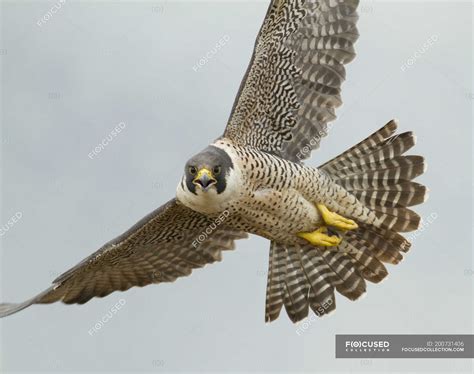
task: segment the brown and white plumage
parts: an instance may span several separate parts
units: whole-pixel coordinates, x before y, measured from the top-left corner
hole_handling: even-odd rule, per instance
[[[355,57],[354,44],[359,37],[356,25],[358,0],[294,0],[292,1],[272,1],[257,39],[251,62],[236,99],[226,131],[224,135],[238,144],[254,146],[262,150],[270,152],[292,161],[300,161],[309,157],[311,152],[300,153],[306,145],[314,149],[319,146],[321,138],[327,134],[327,123],[335,119],[335,109],[341,105],[341,85],[345,78],[345,65]]]
[[[409,208],[426,201],[426,187],[412,181],[426,170],[423,157],[404,155],[416,143],[413,133],[395,134],[398,125],[393,121],[354,147],[318,168],[306,167],[302,162],[327,134],[328,123],[335,119],[335,109],[341,105],[341,85],[345,78],[345,65],[355,57],[354,44],[357,39],[357,0],[272,0],[256,42],[252,58],[236,99],[224,135],[189,161],[177,189],[177,197],[146,217],[128,231],[55,280],[50,288],[32,299],[20,304],[0,304],[0,318],[33,305],[58,301],[83,304],[94,297],[103,297],[114,291],[124,291],[134,286],[173,281],[179,277],[189,275],[192,270],[220,260],[222,251],[233,249],[234,241],[253,233],[271,240],[265,316],[266,322],[275,320],[284,306],[292,322],[303,320],[311,310],[319,316],[330,313],[336,308],[335,291],[352,300],[359,298],[366,290],[366,281],[378,283],[388,275],[385,263],[398,264],[410,247],[410,243],[399,233],[417,230],[421,218]],[[297,234],[315,230],[326,222],[317,204],[357,222],[358,228],[348,231],[332,229],[343,241],[331,248],[313,245]]]
[[[122,235],[111,241],[77,265],[54,280],[52,286],[44,292],[30,300],[19,304],[0,304],[0,313],[2,317],[16,312],[33,304],[42,304],[61,301],[67,304],[82,304],[94,297],[104,297],[115,291],[124,291],[136,286],[142,287],[154,283],[172,282],[181,277],[190,275],[192,270],[221,260],[222,251],[234,249],[234,240],[248,237],[244,232],[220,225],[208,235],[205,230],[215,225],[214,220],[195,212],[173,199],[144,218]],[[201,234],[207,238],[201,242],[196,242]]]

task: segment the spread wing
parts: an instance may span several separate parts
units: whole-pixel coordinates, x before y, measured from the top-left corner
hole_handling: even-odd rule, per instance
[[[190,275],[193,269],[221,260],[221,251],[234,249],[234,240],[247,237],[245,233],[225,227],[225,215],[220,219],[212,219],[191,210],[173,199],[144,218],[129,230],[103,247],[55,280],[50,288],[26,302],[18,304],[0,304],[0,318],[17,312],[33,304],[51,303],[61,301],[67,304],[82,304],[94,297],[103,297],[115,291],[124,291],[135,286],[141,287],[153,283],[172,282],[179,277]]]
[[[256,42],[252,58],[236,99],[224,136],[241,145],[249,145],[296,162],[308,158],[312,150],[318,147],[322,137],[327,135],[328,123],[335,119],[335,109],[341,105],[341,85],[345,78],[345,65],[355,57],[354,44],[358,38],[358,32],[356,26],[358,0],[272,0]]]

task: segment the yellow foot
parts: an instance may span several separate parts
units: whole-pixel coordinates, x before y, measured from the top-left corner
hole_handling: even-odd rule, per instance
[[[327,228],[323,226],[314,232],[306,233],[305,232],[299,233],[296,235],[306,240],[312,244],[316,246],[333,247],[338,245],[341,243],[342,239],[336,236],[331,236],[327,235]]]
[[[344,231],[350,230],[354,230],[358,228],[358,226],[356,222],[350,219],[343,217],[336,213],[330,211],[326,206],[322,204],[318,204],[317,207],[322,215],[322,217],[326,225],[331,226]]]

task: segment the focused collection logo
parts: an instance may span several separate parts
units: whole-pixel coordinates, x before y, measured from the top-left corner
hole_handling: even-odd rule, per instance
[[[378,341],[370,340],[351,340],[345,342],[346,352],[372,352],[370,351],[379,352],[386,352],[390,351],[390,342],[383,340]]]
[[[362,358],[367,359],[390,358],[469,358],[473,357],[474,351],[474,335],[404,335],[398,334],[396,335],[336,335],[335,347],[336,351],[336,358]]]

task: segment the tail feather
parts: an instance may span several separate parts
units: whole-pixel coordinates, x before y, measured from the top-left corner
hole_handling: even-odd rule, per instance
[[[357,164],[362,164],[371,163],[375,161],[392,159],[405,153],[412,148],[413,148],[416,143],[416,138],[413,132],[404,132],[406,133],[397,134],[390,137],[381,142],[372,150],[372,152],[357,160],[356,161]]]
[[[309,284],[304,273],[299,261],[299,255],[297,252],[300,248],[291,247],[287,247],[287,254],[288,258],[287,265],[285,282],[286,290],[284,297],[284,302],[285,308],[290,319],[295,323],[307,317],[309,312],[309,302],[308,300]]]
[[[392,179],[388,179],[379,178],[378,174],[372,172],[366,173],[368,174],[355,176],[346,179],[338,180],[337,183],[348,191],[361,190],[385,190],[388,188],[392,188],[399,184],[403,184],[410,181],[397,178]]]
[[[352,244],[359,248],[366,248],[370,252],[372,256],[382,262],[393,264],[397,264],[402,261],[403,257],[401,248],[388,239],[383,239],[375,235],[368,230],[362,229],[355,233],[348,233],[347,238]],[[374,244],[376,240],[378,244]]]
[[[416,155],[409,158],[411,159],[405,160],[407,163],[406,167],[400,167],[396,166],[386,169],[378,169],[367,171],[363,174],[356,174],[342,177],[342,179],[334,178],[336,182],[344,186],[344,181],[348,181],[349,190],[355,186],[367,186],[364,188],[372,188],[374,189],[385,188],[411,180],[423,174],[426,169],[424,161]]]
[[[406,182],[392,186],[382,187],[376,190],[355,190],[349,191],[369,208],[382,207],[387,207],[391,208],[400,207],[410,207],[418,205],[426,201],[427,192],[427,188],[424,186],[414,182]]]
[[[393,134],[394,134],[398,126],[397,120],[392,120],[379,130],[361,142],[351,148],[340,155],[320,166],[320,169],[323,170],[329,174],[335,174],[336,171],[352,165],[354,159],[358,159],[370,153],[379,146],[379,144]]]
[[[270,322],[278,318],[283,303],[290,319],[295,323],[307,317],[310,307],[316,315],[321,316],[328,314],[336,308],[334,289],[351,299],[355,300],[365,292],[365,282],[361,275],[351,265],[351,257],[343,253],[331,253],[324,249],[302,244],[290,246],[272,242],[267,288],[266,303],[266,322]]]
[[[283,299],[285,291],[286,260],[287,262],[286,252],[284,246],[272,241],[270,248],[270,254],[268,275],[267,288],[266,292],[267,296],[266,301],[266,308],[265,317],[266,323],[277,319],[283,305]]]
[[[421,222],[421,218],[418,214],[411,210],[406,208],[396,208],[377,207],[373,208],[379,220],[379,224],[383,227],[397,232],[410,232],[418,229]]]
[[[332,281],[332,284],[336,289],[340,293],[351,300],[356,300],[362,296],[366,291],[366,284],[364,280],[352,263],[350,256],[343,252],[329,251],[325,249],[320,249],[319,251],[322,257],[333,271],[337,278]]]
[[[311,308],[316,315],[320,316],[332,312],[336,306],[335,301],[334,286],[326,279],[332,275],[332,271],[321,258],[315,255],[315,250],[307,250],[301,256],[300,263],[311,287],[308,297]]]
[[[343,179],[349,179],[352,177],[362,175],[367,176],[376,172],[378,178],[387,179],[395,179],[410,180],[415,178],[423,173],[425,168],[425,162],[423,157],[419,156],[398,156],[391,159],[374,161],[370,163],[356,164],[350,168],[346,168],[338,172],[333,178],[336,181]]]
[[[420,216],[408,208],[426,201],[428,190],[423,186],[411,181],[426,172],[426,164],[424,158],[420,156],[403,155],[416,144],[416,139],[412,131],[397,135],[392,135],[396,129],[396,123],[394,120],[370,137],[370,149],[364,144],[353,147],[352,151],[345,153],[322,166],[323,170],[331,175],[333,180],[350,192],[375,213],[378,218],[377,226],[397,232],[409,232],[418,229],[421,221]],[[386,137],[389,133],[391,137]]]
[[[385,248],[384,243],[392,245],[400,250],[401,252],[406,253],[409,251],[412,245],[404,236],[394,231],[381,228],[373,226],[365,225],[360,226],[364,229],[355,232],[361,235],[361,238],[365,239],[372,242],[377,246],[381,248]]]
[[[374,257],[374,252],[362,242],[357,243],[348,241],[343,241],[339,247],[343,251],[348,253],[352,257],[354,265],[357,269],[363,278],[373,283],[379,283],[388,275],[388,271],[381,261],[376,257]]]

